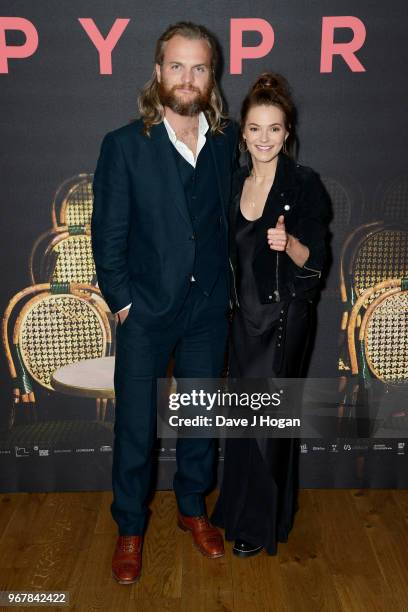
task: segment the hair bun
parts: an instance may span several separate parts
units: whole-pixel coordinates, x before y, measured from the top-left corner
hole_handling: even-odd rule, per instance
[[[288,85],[285,79],[281,75],[274,73],[265,72],[258,77],[253,86],[251,91],[252,93],[263,89],[271,89],[278,93],[288,93]]]

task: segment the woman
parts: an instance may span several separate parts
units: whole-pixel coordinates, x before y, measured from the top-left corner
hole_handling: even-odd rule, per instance
[[[244,100],[241,111],[241,149],[247,151],[249,164],[239,169],[235,176],[231,212],[231,267],[233,272],[235,308],[232,321],[229,372],[232,378],[301,377],[312,325],[314,309],[313,301],[318,291],[326,256],[326,239],[330,206],[328,197],[317,174],[312,170],[296,163],[288,154],[295,140],[295,109],[285,80],[280,75],[265,73],[259,77]],[[297,507],[298,473],[298,439],[257,439],[231,438],[226,441],[223,484],[212,518],[213,523],[224,528],[227,540],[236,540],[232,552],[245,557],[259,553],[263,548],[272,555],[277,553],[277,543],[287,541]]]

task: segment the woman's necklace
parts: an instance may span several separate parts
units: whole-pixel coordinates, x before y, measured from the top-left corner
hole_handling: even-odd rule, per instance
[[[255,186],[256,184],[256,179],[259,178],[270,180],[273,182],[275,176],[275,172],[274,174],[269,176],[267,175],[256,175],[253,169],[252,168],[250,175],[250,177],[254,180]],[[255,201],[249,201],[248,200],[247,205],[252,208],[256,208],[257,205]]]
[[[273,182],[275,175],[275,171],[273,174],[269,175],[259,175],[255,174],[254,170],[252,168],[250,175],[250,176],[256,180],[258,178],[267,179],[269,180],[270,178]]]

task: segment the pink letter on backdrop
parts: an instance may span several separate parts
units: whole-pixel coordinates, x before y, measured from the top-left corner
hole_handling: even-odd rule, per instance
[[[366,36],[366,29],[364,24],[359,18],[351,16],[339,16],[335,17],[323,17],[322,22],[322,32],[321,61],[320,72],[325,73],[332,73],[333,55],[341,55],[350,68],[354,72],[365,72],[365,68],[355,56],[355,52],[363,46]],[[335,28],[348,28],[352,30],[354,35],[352,40],[347,43],[334,43],[334,32]]]
[[[0,17],[0,73],[8,74],[8,58],[26,58],[34,54],[38,46],[38,34],[34,25],[26,19],[17,17]],[[6,30],[18,30],[23,32],[26,38],[26,40],[24,44],[16,46],[8,46],[6,43]]]
[[[274,31],[270,23],[263,19],[257,18],[233,18],[230,23],[230,74],[242,74],[242,59],[254,59],[266,56],[272,50],[274,43]],[[260,33],[262,37],[261,43],[257,46],[253,47],[242,47],[243,31],[256,31]]]
[[[100,74],[112,74],[112,52],[121,36],[129,23],[130,19],[116,19],[106,38],[104,39],[92,18],[79,18],[79,21],[93,43],[97,50],[99,55]]]

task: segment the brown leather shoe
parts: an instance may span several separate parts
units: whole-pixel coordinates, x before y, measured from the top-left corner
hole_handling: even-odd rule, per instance
[[[142,554],[143,536],[119,536],[116,545],[112,560],[112,574],[116,581],[121,584],[131,584],[136,582],[140,577],[142,565]]]
[[[211,524],[206,516],[190,517],[178,513],[178,526],[185,531],[191,531],[193,538],[194,544],[203,555],[209,558],[216,558],[224,555],[224,543],[221,533]]]

